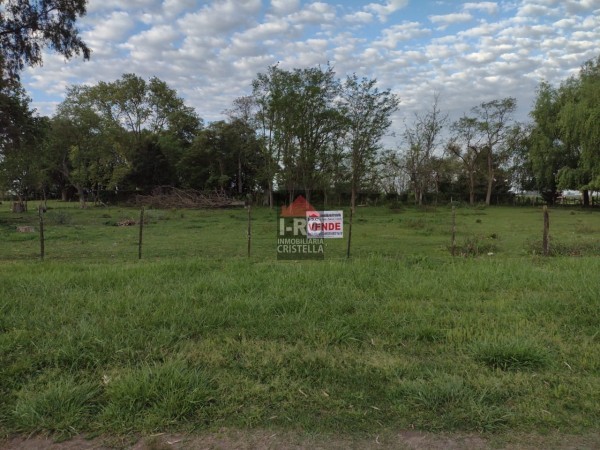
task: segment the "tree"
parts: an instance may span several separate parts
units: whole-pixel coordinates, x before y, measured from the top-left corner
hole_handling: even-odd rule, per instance
[[[340,128],[343,118],[336,104],[340,91],[340,85],[331,67],[324,69],[318,67],[285,71],[274,65],[266,74],[259,74],[253,84],[255,97],[259,108],[259,116],[263,126],[263,134],[268,137],[267,145],[274,164],[280,167],[278,171],[280,185],[286,188],[292,198],[298,189],[302,189],[310,202],[311,191],[323,186],[327,155],[339,137]]]
[[[559,189],[579,189],[583,194],[583,201],[586,206],[590,204],[589,190],[600,189],[600,129],[598,125],[600,113],[600,58],[585,62],[577,76],[573,76],[562,82],[558,88],[543,82],[538,89],[535,105],[531,113],[534,122],[529,140],[529,154],[537,186],[548,202],[553,202]]]
[[[510,124],[512,120],[512,114],[516,109],[516,99],[510,97],[500,100],[493,100],[489,102],[485,102],[478,106],[472,109],[478,119],[478,127],[479,131],[483,136],[482,142],[486,154],[487,168],[487,180],[486,205],[490,205],[492,192],[495,180],[495,172],[502,161],[498,160],[500,155],[500,148],[505,144],[510,131]]]
[[[345,120],[347,145],[349,149],[351,188],[351,209],[355,211],[357,192],[362,186],[366,177],[372,170],[377,161],[376,157],[380,147],[380,141],[391,125],[391,115],[398,109],[399,99],[389,90],[381,91],[377,88],[375,79],[370,80],[365,78],[360,79],[354,74],[346,78],[342,92],[343,104],[342,109]]]
[[[449,154],[459,158],[463,166],[463,172],[468,182],[469,198],[470,205],[475,205],[475,194],[476,178],[478,163],[482,149],[480,141],[478,139],[478,124],[476,119],[471,117],[464,116],[453,124],[451,128],[453,134],[446,148],[446,150]]]
[[[408,189],[409,183],[406,177],[406,173],[403,166],[403,162],[396,151],[388,149],[381,151],[378,155],[377,165],[378,179],[378,189],[387,196],[392,197],[398,196],[402,192]]]
[[[7,83],[0,80],[4,88],[0,89],[0,189],[11,192],[17,196],[20,203],[25,203],[31,192],[41,187],[41,162],[40,153],[47,130],[47,118],[36,117],[30,107],[30,99],[17,81]]]
[[[244,178],[243,165],[251,156],[251,144],[256,143],[254,113],[255,103],[253,97],[249,96],[245,96],[234,99],[233,108],[226,112],[230,119],[230,123],[237,129],[239,142],[236,146],[237,170],[236,184],[237,188],[237,194],[240,195],[244,192]]]
[[[414,191],[415,201],[418,205],[422,205],[424,195],[429,185],[433,184],[437,186],[435,182],[436,168],[434,163],[435,151],[439,145],[440,134],[447,120],[447,115],[443,115],[438,106],[439,96],[436,92],[431,109],[423,115],[415,114],[415,119],[412,127],[406,127],[404,134],[404,138],[408,146],[407,150],[404,156],[404,163],[405,169],[408,174]]]
[[[572,154],[567,149],[561,138],[561,132],[558,119],[561,108],[561,101],[559,91],[548,83],[542,82],[538,88],[535,103],[530,115],[534,121],[529,137],[529,158],[534,179],[534,184],[542,196],[548,203],[553,204],[557,196],[557,182],[556,175],[561,168],[567,166],[573,166],[575,162]]]
[[[577,157],[574,165],[561,168],[557,175],[558,187],[564,189],[578,189],[583,192],[584,206],[589,206],[590,202],[589,191],[600,189],[600,129],[598,125],[600,118],[600,56],[595,60],[589,60],[582,67],[577,77],[572,77],[560,87],[563,100],[558,118],[562,139],[566,146]]]
[[[2,78],[14,78],[25,66],[42,64],[42,50],[48,47],[70,59],[75,54],[83,54],[85,59],[89,59],[91,51],[80,37],[76,24],[77,19],[85,15],[87,0],[5,0],[0,3],[5,3],[0,9],[0,68],[2,72]]]
[[[87,87],[73,86],[68,90],[65,100],[58,106],[57,113],[53,119],[48,146],[52,159],[61,173],[77,191],[81,208],[86,206],[86,191],[93,192],[96,201],[101,190],[107,187],[115,187],[126,171],[127,163],[118,152],[111,135],[111,130],[95,108]]]
[[[217,190],[223,193],[229,194],[252,193],[257,184],[258,167],[263,165],[258,141],[251,128],[247,128],[241,121],[237,120],[231,123],[223,121],[214,122],[199,133],[192,145],[182,157],[179,169],[183,176],[184,186],[202,190]],[[246,155],[240,160],[240,154]]]
[[[97,149],[99,156],[103,148],[102,157],[96,158],[98,181],[103,180],[97,187],[116,189],[148,190],[152,188],[149,179],[164,184],[180,184],[183,178],[175,171],[185,151],[191,144],[201,125],[201,120],[192,108],[185,105],[174,89],[169,88],[167,84],[155,77],[147,81],[134,74],[124,74],[120,79],[113,82],[101,82],[94,86],[76,86],[70,89],[59,111],[71,120],[76,118],[81,127],[90,127],[86,132],[88,136],[102,134],[103,140]],[[160,160],[162,169],[157,173],[158,168],[153,158]]]

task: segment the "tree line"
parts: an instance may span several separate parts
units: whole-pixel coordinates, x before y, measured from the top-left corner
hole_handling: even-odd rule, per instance
[[[91,86],[72,85],[52,117],[37,116],[17,74],[26,66],[41,63],[41,50],[48,46],[68,58],[78,53],[89,59],[91,51],[80,38],[74,22],[85,13],[85,0],[64,3],[57,0],[30,3],[8,0],[0,13],[0,70],[0,190],[23,200],[35,196],[98,201],[117,200],[164,185],[214,191],[238,197],[259,196],[272,207],[284,193],[291,200],[299,193],[324,203],[348,202],[353,206],[364,196],[410,199],[417,204],[453,199],[491,204],[494,199],[507,198],[516,190],[538,190],[547,202],[553,203],[564,188],[581,190],[585,204],[590,204],[589,192],[600,189],[600,125],[600,58],[586,62],[578,73],[556,86],[541,82],[527,125],[514,121],[517,99],[509,97],[482,102],[451,124],[439,107],[439,94],[433,93],[430,107],[407,122],[395,148],[384,148],[383,138],[389,135],[394,114],[402,103],[389,89],[379,90],[376,80],[352,75],[339,80],[331,66],[285,70],[275,64],[253,79],[251,95],[237,98],[225,113],[227,119],[207,124],[167,83],[155,77],[146,80],[135,74],[124,74],[120,79]]]

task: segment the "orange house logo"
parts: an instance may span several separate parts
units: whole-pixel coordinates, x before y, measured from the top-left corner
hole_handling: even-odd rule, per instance
[[[313,206],[300,194],[294,201],[293,203],[288,206],[282,206],[281,208],[280,217],[307,217],[307,211],[310,217],[312,217],[314,212],[317,215],[313,217],[319,217],[319,215]]]

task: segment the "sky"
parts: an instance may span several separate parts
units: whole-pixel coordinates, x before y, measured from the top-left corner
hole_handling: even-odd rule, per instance
[[[399,135],[415,116],[431,107],[435,92],[440,94],[439,106],[453,121],[480,103],[511,96],[518,100],[516,120],[526,121],[534,101],[536,88],[542,80],[557,84],[577,72],[584,61],[600,56],[600,0],[501,0],[495,1],[417,0],[90,0],[87,15],[78,22],[83,38],[93,51],[89,62],[77,57],[67,61],[60,54],[45,54],[43,66],[27,69],[22,75],[22,81],[39,113],[51,116],[70,85],[114,81],[124,73],[134,73],[147,79],[155,75],[168,83],[208,123],[226,118],[224,111],[230,108],[234,99],[251,93],[251,80],[277,62],[284,69],[303,68],[330,63],[341,80],[351,73],[377,80],[379,89],[391,89],[400,99],[400,108],[394,117],[392,131]]]

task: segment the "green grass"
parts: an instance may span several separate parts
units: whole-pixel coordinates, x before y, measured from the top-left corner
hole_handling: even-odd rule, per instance
[[[353,259],[344,260],[344,241],[330,242],[325,262],[275,262],[275,228],[271,212],[257,209],[252,227],[256,231],[252,258],[245,258],[245,211],[149,211],[144,259],[137,261],[137,229],[102,224],[136,214],[133,210],[115,208],[80,211],[72,207],[48,223],[47,260],[36,260],[37,241],[13,232],[14,224],[35,224],[34,214],[0,215],[0,434],[48,432],[64,437],[78,433],[118,433],[260,428],[352,433],[413,428],[425,430],[505,432],[597,431],[600,420],[600,259],[592,256],[542,258],[525,245],[541,235],[541,212],[537,209],[459,209],[460,239],[494,240],[494,256],[449,257],[449,210],[393,212],[383,208],[361,211],[354,230]],[[553,240],[586,248],[583,242],[594,242],[597,214],[580,211],[556,210],[551,213]]]
[[[247,211],[242,209],[227,210],[147,210],[144,234],[143,257],[149,259],[196,257],[214,259],[246,257]],[[139,220],[139,210],[125,207],[106,207],[81,210],[74,204],[51,202],[45,217],[46,258],[51,260],[92,262],[107,261],[135,261],[138,256],[138,226],[120,227],[115,225],[125,219]],[[352,255],[361,258],[370,256],[448,258],[451,240],[451,212],[449,208],[392,210],[386,207],[358,208],[352,236]],[[542,208],[519,208],[493,207],[489,208],[458,208],[456,216],[457,228],[456,242],[458,254],[469,255],[494,253],[495,258],[523,257],[541,253],[542,229]],[[559,256],[600,256],[600,247],[597,237],[600,232],[600,212],[577,209],[559,208],[550,211],[551,254]],[[30,212],[14,215],[5,209],[0,212],[0,261],[33,260],[39,257],[38,219],[37,210],[32,202]],[[271,261],[275,259],[276,211],[257,207],[253,212],[252,258],[256,261]],[[328,239],[325,253],[327,260],[346,259],[346,239]],[[15,228],[20,225],[32,225],[37,233],[18,233]],[[346,230],[349,212],[345,209]]]

